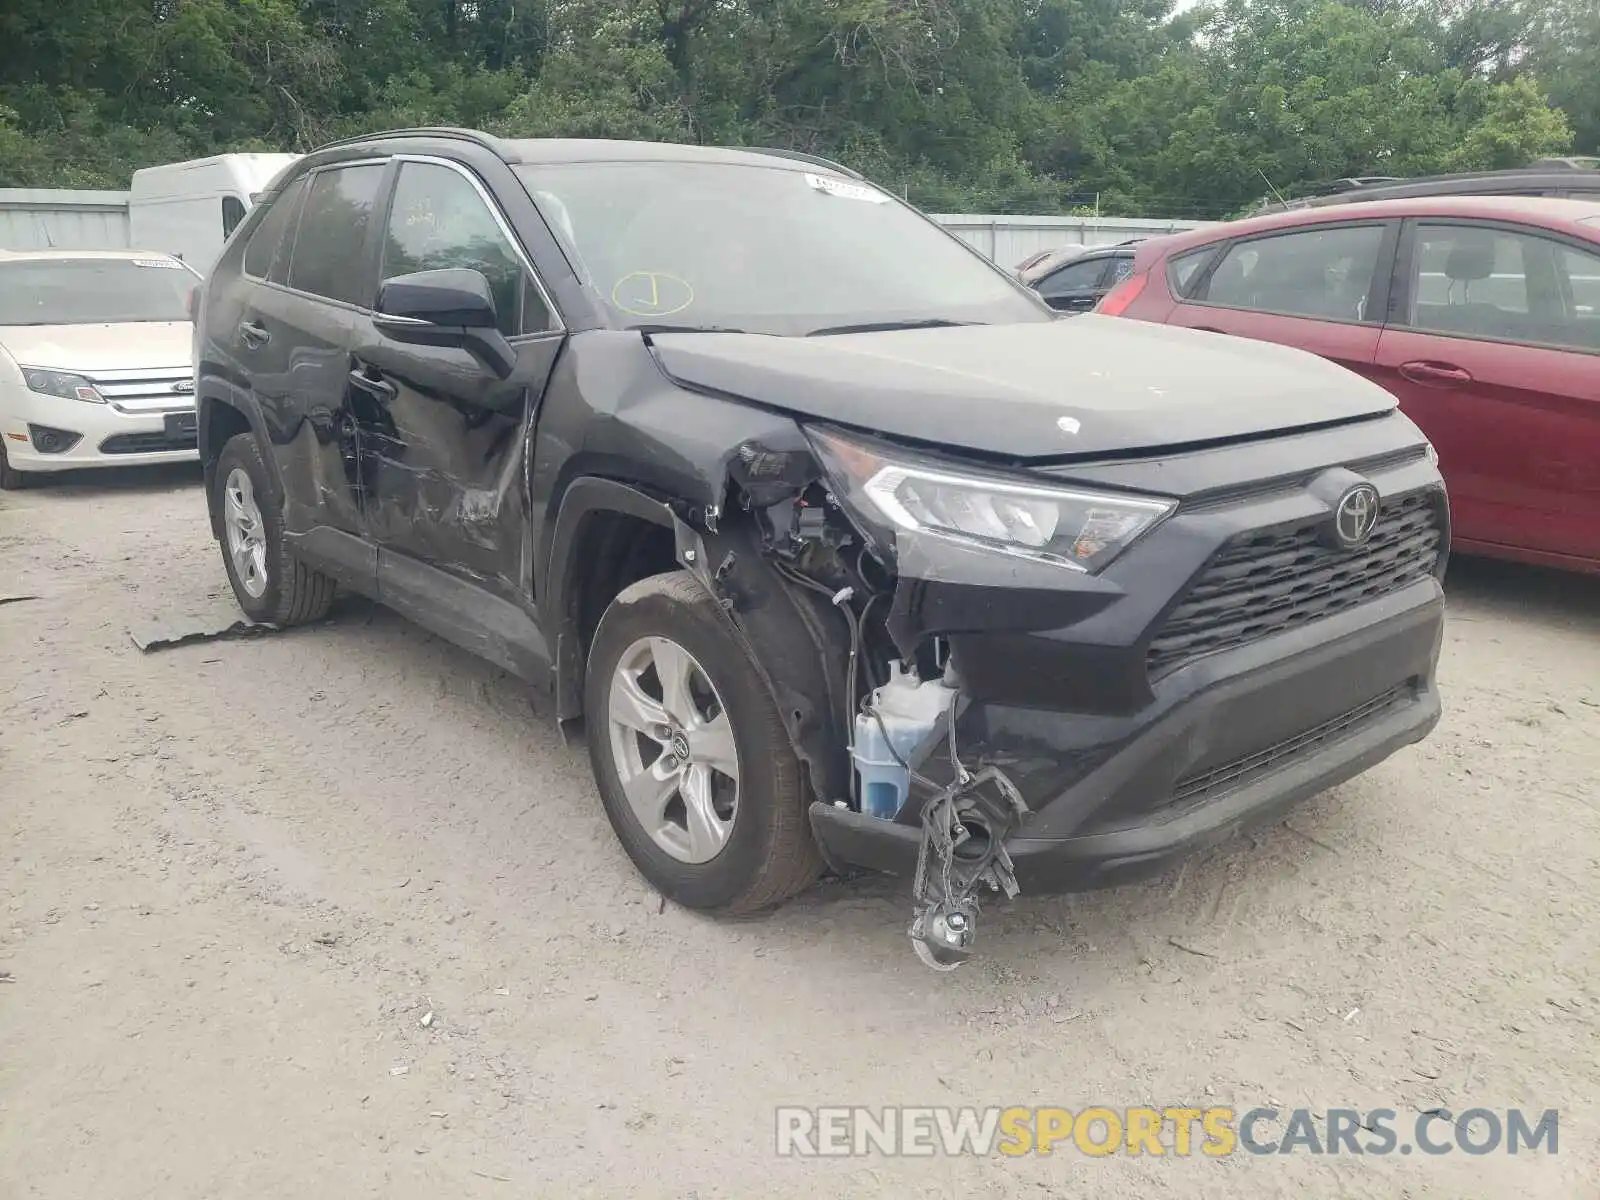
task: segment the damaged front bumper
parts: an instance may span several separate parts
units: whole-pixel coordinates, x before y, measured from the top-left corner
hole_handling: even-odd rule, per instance
[[[1232,650],[1202,657],[1158,680],[1152,701],[1136,714],[1122,718],[972,700],[956,716],[956,741],[964,758],[1000,766],[1021,791],[1029,810],[1003,839],[1022,893],[1050,893],[1098,888],[1140,878],[1353,777],[1428,734],[1442,713],[1434,678],[1442,636],[1443,596],[1436,578],[1429,577],[1367,605]],[[915,872],[923,836],[921,809],[931,796],[925,787],[893,822],[834,805],[814,803],[809,813],[816,841],[829,863],[909,876]],[[916,766],[931,782],[944,783],[937,743]],[[982,653],[982,637],[968,640],[967,654]],[[1064,771],[1073,777],[1064,787],[1051,785]]]

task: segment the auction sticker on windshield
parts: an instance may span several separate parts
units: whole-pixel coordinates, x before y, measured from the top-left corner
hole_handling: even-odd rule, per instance
[[[876,189],[868,186],[810,173],[806,173],[805,178],[808,184],[814,188],[827,194],[844,198],[880,204],[888,201],[889,197]]]

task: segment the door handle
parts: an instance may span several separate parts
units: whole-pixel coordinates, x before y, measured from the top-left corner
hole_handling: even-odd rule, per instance
[[[260,324],[246,320],[239,325],[239,333],[242,341],[251,348],[257,348],[268,343],[271,337],[270,331]]]
[[[397,393],[395,385],[381,378],[376,378],[367,374],[364,370],[358,368],[349,372],[349,379],[351,383],[384,403],[391,401]]]
[[[1398,369],[1401,376],[1415,383],[1438,387],[1456,387],[1470,384],[1473,380],[1471,373],[1464,369],[1451,364],[1421,361],[1403,363]]]

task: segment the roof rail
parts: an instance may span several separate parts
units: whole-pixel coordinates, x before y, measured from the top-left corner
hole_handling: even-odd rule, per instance
[[[372,141],[403,137],[426,137],[451,138],[468,141],[498,153],[500,149],[498,141],[490,136],[477,131],[455,127],[412,127],[370,132],[341,139],[318,146],[315,150],[349,146]]]
[[[853,179],[864,181],[865,177],[859,173],[841,164],[823,157],[799,151],[780,148],[743,146],[730,148],[785,158],[827,168]]]

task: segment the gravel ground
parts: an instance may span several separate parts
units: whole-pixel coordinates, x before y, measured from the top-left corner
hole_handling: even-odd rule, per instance
[[[321,628],[140,655],[127,634],[135,621],[232,607],[192,470],[64,479],[0,498],[0,593],[37,595],[0,609],[0,1196],[67,1198],[675,1196],[1582,1197],[1600,1193],[1600,585],[1538,572],[1462,561],[1451,573],[1445,721],[1432,739],[1270,826],[1143,885],[1071,898],[1026,898],[985,910],[978,962],[949,975],[930,973],[909,952],[905,887],[885,880],[825,883],[770,917],[733,923],[663,906],[635,875],[605,825],[581,745],[566,746],[512,680],[385,612],[352,602]],[[798,1160],[773,1154],[774,1105],[891,1104],[1390,1107],[1409,1117],[1431,1107],[1561,1109],[1559,1154],[1419,1157],[1050,1157]]]

